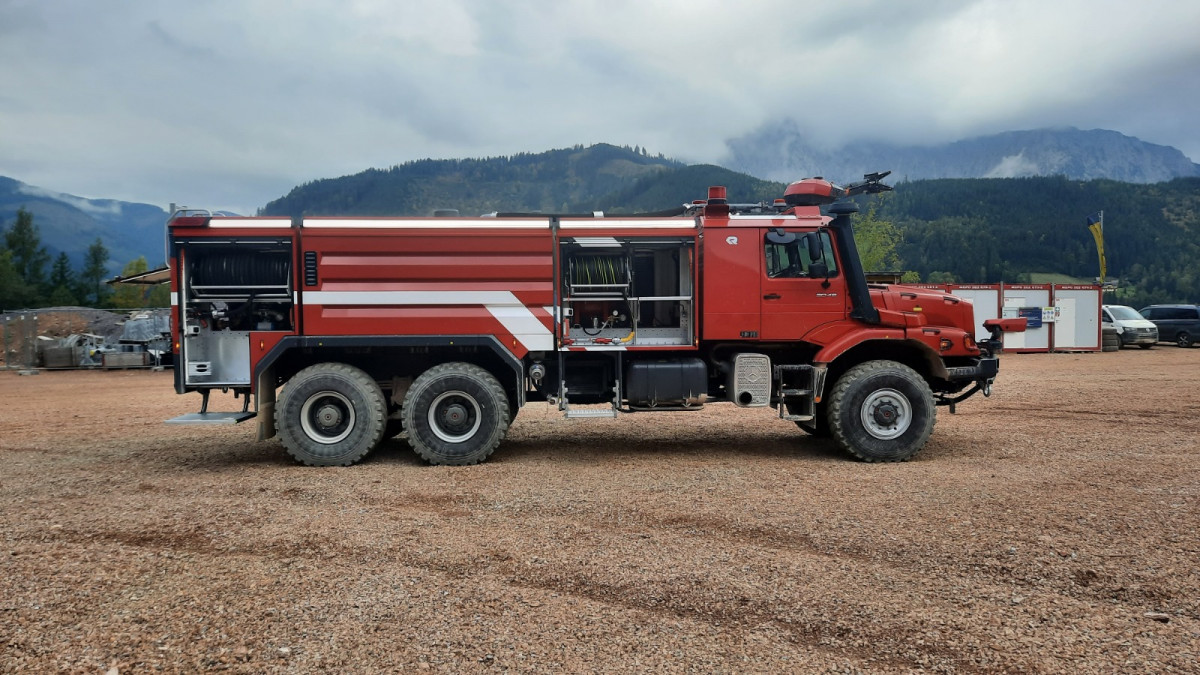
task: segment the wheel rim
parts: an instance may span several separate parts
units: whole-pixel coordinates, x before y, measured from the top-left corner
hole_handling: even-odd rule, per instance
[[[1178,346],[1183,347],[1188,347],[1192,344],[1192,340],[1190,335],[1186,334],[1180,334],[1177,338],[1177,342]]]
[[[890,440],[898,437],[908,430],[912,421],[912,407],[907,397],[896,389],[880,389],[869,395],[864,401],[861,408],[861,419],[864,429],[873,437],[883,440]]]
[[[305,401],[300,412],[301,426],[305,434],[314,441],[326,445],[338,443],[348,437],[355,427],[355,409],[347,397],[336,391],[322,391],[314,394]]]
[[[428,418],[429,426],[436,437],[445,442],[458,443],[470,439],[480,428],[482,421],[481,407],[474,397],[463,391],[456,390],[443,393],[434,399],[429,407]]]

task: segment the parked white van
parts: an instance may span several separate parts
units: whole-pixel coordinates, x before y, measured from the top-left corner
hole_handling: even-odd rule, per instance
[[[1138,345],[1144,349],[1150,349],[1158,340],[1158,330],[1156,325],[1145,318],[1131,307],[1119,305],[1102,305],[1102,322],[1112,324],[1116,329],[1121,341],[1121,346]]]

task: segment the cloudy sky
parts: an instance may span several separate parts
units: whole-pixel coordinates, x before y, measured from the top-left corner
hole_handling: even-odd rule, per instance
[[[696,0],[0,0],[0,175],[80,196],[251,211],[300,183],[418,159],[492,156],[603,142],[641,146],[686,161],[721,162],[727,140],[784,117],[826,146],[862,137],[899,143],[934,143],[1009,130],[1059,126],[1111,129],[1200,156],[1200,2],[1193,0],[920,0],[747,0],[743,2]]]

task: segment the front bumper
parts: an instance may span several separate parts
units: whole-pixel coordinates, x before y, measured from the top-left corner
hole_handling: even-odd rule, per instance
[[[1121,345],[1128,345],[1156,344],[1159,339],[1157,330],[1144,332],[1140,331],[1125,330],[1120,335]]]
[[[953,382],[960,382],[964,380],[980,381],[985,380],[989,383],[998,373],[1000,360],[996,357],[979,357],[973,365],[965,366],[947,367],[947,379]]]
[[[940,406],[949,406],[950,412],[954,414],[956,404],[962,402],[976,393],[982,391],[985,397],[990,396],[992,383],[999,371],[999,359],[994,356],[979,357],[972,365],[947,367],[947,380],[953,383],[974,382],[972,386],[964,392],[953,396],[943,395],[937,395],[936,404]]]

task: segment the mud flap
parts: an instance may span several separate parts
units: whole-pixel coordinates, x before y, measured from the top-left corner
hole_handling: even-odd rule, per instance
[[[269,368],[258,376],[256,383],[255,402],[255,408],[258,412],[257,418],[258,422],[256,440],[261,441],[273,438],[277,433],[274,414],[276,399],[276,390],[274,386],[273,369]]]

